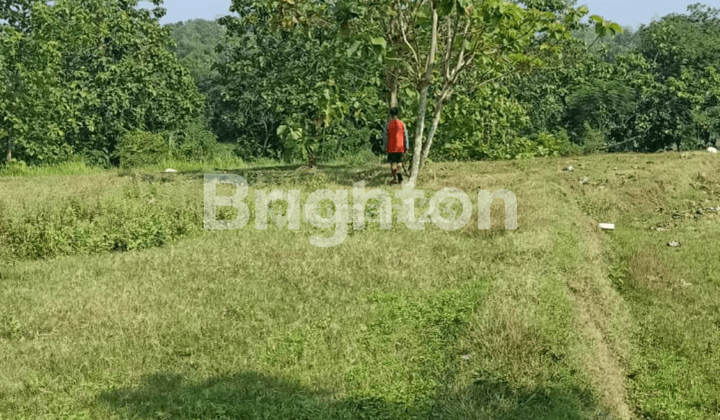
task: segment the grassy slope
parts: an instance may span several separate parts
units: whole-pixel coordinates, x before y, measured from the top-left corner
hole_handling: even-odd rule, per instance
[[[717,257],[720,253],[720,214],[704,211],[704,215],[696,217],[697,210],[720,206],[720,166],[716,156],[705,153],[696,153],[683,160],[677,154],[631,156],[619,158],[607,157],[587,159],[585,173],[598,184],[582,186],[575,184],[571,186],[583,209],[594,218],[617,222],[620,228],[607,248],[611,257],[611,276],[617,288],[630,306],[635,325],[632,335],[636,350],[628,375],[628,386],[637,417],[652,419],[699,419],[716,418],[720,413],[720,331],[720,261]],[[669,241],[681,241],[682,247],[676,249],[666,246]],[[684,216],[679,219],[673,219],[673,212]],[[660,226],[667,230],[651,229]]]
[[[426,191],[451,186],[471,192],[509,188],[519,197],[519,231],[506,233],[498,224],[502,216],[499,202],[493,206],[493,231],[478,231],[476,222],[452,234],[431,228],[415,233],[399,226],[389,233],[371,225],[367,231],[353,232],[341,246],[323,250],[308,243],[313,229],[256,231],[249,226],[238,231],[197,233],[162,247],[124,253],[104,253],[5,263],[0,271],[0,418],[313,418],[597,419],[602,418],[708,418],[713,397],[719,393],[717,356],[711,350],[720,340],[710,327],[720,319],[712,298],[717,295],[717,243],[711,240],[718,227],[711,220],[691,221],[667,233],[652,232],[646,227],[665,217],[654,208],[703,197],[687,186],[699,170],[709,173],[717,164],[704,154],[682,161],[675,155],[655,156],[614,156],[521,162],[431,165],[421,182]],[[151,184],[110,174],[73,178],[0,179],[0,203],[9,209],[27,208],[61,193],[85,198],[96,182],[105,186],[101,194],[125,202],[131,209],[107,214],[141,217],[150,194],[167,210],[183,203],[191,215],[202,209],[202,181],[181,175],[177,181]],[[367,179],[373,184],[384,177],[384,169],[329,168],[301,179],[278,170],[245,173],[259,187],[301,188],[307,193],[318,187],[347,188],[351,179]],[[609,236],[596,231],[597,221],[618,222],[618,231]],[[672,234],[685,243],[678,251],[662,246]],[[581,185],[576,180],[585,174],[607,186]],[[587,169],[566,175],[560,169],[568,163]],[[651,270],[661,280],[650,283],[642,279]],[[680,277],[692,287],[672,287]],[[140,193],[126,194],[135,181]],[[718,178],[702,181],[711,189]],[[82,198],[76,206],[92,206]]]

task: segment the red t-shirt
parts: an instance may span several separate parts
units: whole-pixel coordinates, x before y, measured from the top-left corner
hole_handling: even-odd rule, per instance
[[[398,119],[394,119],[388,123],[387,130],[387,153],[406,153],[406,144],[405,139],[406,129],[404,123]]]

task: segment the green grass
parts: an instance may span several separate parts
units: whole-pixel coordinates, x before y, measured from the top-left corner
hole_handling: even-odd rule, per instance
[[[709,418],[717,414],[719,337],[717,240],[718,226],[713,216],[687,221],[665,233],[648,229],[694,201],[715,200],[720,188],[716,161],[698,153],[686,161],[671,154],[654,156],[627,155],[468,164],[430,164],[419,185],[428,192],[451,186],[469,192],[475,207],[474,221],[456,233],[430,227],[418,233],[396,224],[391,232],[370,223],[365,231],[352,231],[340,247],[320,248],[310,245],[310,235],[332,235],[303,223],[300,232],[274,228],[258,232],[250,225],[232,232],[202,231],[202,171],[222,169],[243,175],[251,182],[250,204],[255,189],[301,189],[303,198],[317,188],[342,189],[359,180],[390,191],[385,166],[326,165],[315,171],[296,166],[177,167],[179,174],[160,175],[157,168],[66,176],[0,177],[0,362],[0,419],[532,419]],[[519,199],[519,230],[502,230],[502,204],[493,203],[493,229],[477,230],[477,190],[511,189]],[[616,222],[618,231],[609,234],[598,231],[597,222]],[[109,238],[135,243],[134,247],[111,247]],[[680,239],[681,249],[669,249],[664,242]],[[579,168],[571,175],[560,171],[567,163]],[[592,183],[580,186],[578,180],[587,174]]]
[[[141,175],[119,176],[116,171],[95,175],[78,175],[74,177],[38,176],[27,178],[0,178],[0,187],[4,193],[0,205],[0,261],[26,260],[70,255],[135,250],[163,245],[177,238],[202,233],[202,201],[202,194],[197,192],[196,183],[185,180],[174,180],[173,176],[163,176],[153,182],[145,181]]]
[[[104,168],[94,167],[81,160],[77,160],[55,165],[50,165],[28,166],[23,163],[25,162],[0,165],[0,177],[22,177],[45,176],[56,175],[60,176],[90,174],[99,174],[105,172]]]
[[[717,158],[706,153],[693,153],[686,160],[672,154],[613,157],[607,156],[578,160],[585,168],[577,177],[588,175],[594,183],[581,187],[574,178],[569,183],[582,207],[598,221],[617,222],[618,228],[607,247],[612,265],[612,277],[617,289],[631,308],[634,327],[628,335],[633,340],[634,352],[628,371],[627,385],[637,419],[701,419],[716,418],[720,413],[720,360],[720,307],[717,300],[720,295],[720,262],[717,258],[720,248],[717,238],[720,233],[720,217],[717,213],[704,211],[702,216],[695,216],[697,208],[720,207],[720,181]],[[683,247],[676,249],[668,247],[667,242],[680,241]],[[673,219],[673,213],[689,214],[687,218]],[[657,226],[667,226],[667,230],[657,231]]]

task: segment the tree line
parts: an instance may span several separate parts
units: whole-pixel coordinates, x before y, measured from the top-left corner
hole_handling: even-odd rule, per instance
[[[0,97],[0,137],[7,141],[7,160],[17,159],[32,163],[57,162],[83,156],[94,163],[109,165],[115,160],[115,152],[123,136],[134,131],[154,133],[181,133],[201,113],[203,98],[189,74],[180,64],[171,50],[169,29],[161,28],[157,21],[165,12],[159,6],[151,10],[136,8],[135,1],[99,0],[60,0],[49,2],[26,0],[5,0],[0,3],[0,74],[2,90]]]
[[[114,165],[133,155],[169,154],[194,160],[212,155],[216,142],[230,144],[242,159],[269,158],[315,162],[380,153],[380,136],[390,106],[398,106],[411,134],[414,176],[426,160],[506,159],[604,151],[655,151],[669,148],[694,149],[716,142],[720,129],[720,10],[700,4],[689,5],[686,13],[666,15],[635,30],[609,22],[570,0],[336,0],[233,0],[228,15],[216,21],[195,20],[162,26],[158,23],[165,11],[158,0],[150,11],[133,0],[1,0],[0,5],[0,137],[9,160],[48,164],[81,157],[95,164]]]

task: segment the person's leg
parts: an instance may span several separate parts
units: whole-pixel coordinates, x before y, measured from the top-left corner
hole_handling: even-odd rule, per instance
[[[388,160],[391,164],[391,168],[393,180],[394,183],[402,182],[402,174],[400,173],[402,161],[402,153],[390,153],[388,156]]]
[[[394,180],[394,171],[393,166],[394,164],[392,160],[392,154],[388,153],[387,158],[387,162],[389,163],[391,174],[392,179]]]
[[[397,174],[398,182],[401,183],[403,182],[403,175],[402,168],[403,170],[403,165],[402,161],[397,164],[397,168],[396,172]]]

